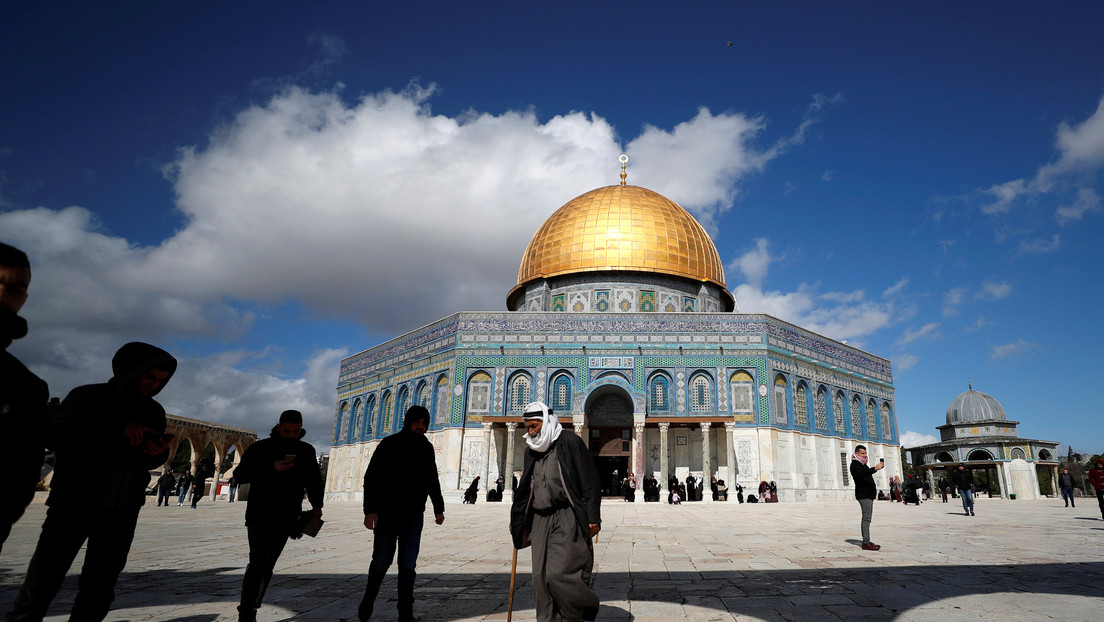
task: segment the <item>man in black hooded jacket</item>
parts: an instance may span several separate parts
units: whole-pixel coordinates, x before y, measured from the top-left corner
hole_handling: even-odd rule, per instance
[[[133,342],[122,346],[112,359],[113,376],[107,383],[75,387],[49,419],[46,444],[55,451],[56,460],[45,522],[23,584],[6,618],[7,622],[41,621],[84,541],[89,542],[70,621],[103,621],[115,596],[115,584],[126,563],[138,517],[150,480],[149,470],[163,465],[168,458],[169,438],[164,434],[166,423],[165,410],[152,398],[164,387],[176,370],[177,360],[163,350],[147,343]],[[86,474],[91,467],[102,473],[100,491],[90,495]]]
[[[358,617],[362,622],[370,619],[380,586],[398,548],[398,618],[400,622],[413,620],[415,570],[424,518],[427,497],[432,500],[436,525],[444,523],[444,506],[432,444],[425,437],[430,415],[426,408],[416,405],[407,409],[402,430],[382,440],[373,454],[364,476],[363,505],[365,527],[374,532],[373,552],[364,596],[358,608]]]
[[[29,260],[23,252],[9,245],[0,243],[0,422],[6,438],[18,441],[6,443],[0,457],[0,548],[33,497],[43,462],[43,437],[46,421],[46,407],[49,398],[47,384],[31,372],[14,356],[6,350],[12,341],[27,335],[27,322],[17,314],[26,301],[31,275]]]
[[[311,514],[321,518],[324,488],[314,447],[300,439],[304,436],[302,413],[288,409],[280,415],[279,422],[272,430],[269,438],[255,442],[247,448],[234,472],[235,481],[240,484],[250,484],[250,489],[245,516],[249,547],[249,561],[242,582],[242,594],[238,609],[240,622],[253,622],[273,574],[273,569],[289,538],[297,528],[302,510],[302,501],[305,491],[312,507]]]

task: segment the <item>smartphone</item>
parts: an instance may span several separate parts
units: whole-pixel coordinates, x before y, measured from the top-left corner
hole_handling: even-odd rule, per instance
[[[881,458],[879,462],[883,464],[884,464],[885,461],[884,458]]]
[[[287,454],[284,459],[287,460],[294,460],[298,457],[297,456],[296,454]]]

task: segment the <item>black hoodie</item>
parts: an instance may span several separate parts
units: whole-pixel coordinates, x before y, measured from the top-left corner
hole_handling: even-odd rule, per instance
[[[56,453],[55,472],[47,504],[107,508],[135,507],[143,505],[150,478],[148,471],[164,464],[168,457],[168,450],[154,456],[146,455],[141,445],[131,446],[123,430],[128,423],[142,424],[159,434],[164,433],[166,425],[165,410],[153,398],[169,381],[176,369],[177,360],[163,350],[147,343],[131,342],[119,349],[112,360],[113,377],[106,383],[81,386],[73,389],[50,419],[47,443]],[[168,375],[153,395],[145,396],[138,391],[138,379],[151,368],[165,371]],[[94,479],[96,487],[88,488],[89,471],[103,475]]]
[[[289,530],[296,522],[302,509],[302,501],[305,492],[312,507],[319,508],[323,507],[324,486],[316,456],[315,447],[301,440],[306,430],[301,430],[299,439],[282,438],[274,426],[269,438],[255,442],[246,449],[238,465],[234,470],[234,479],[238,485],[250,484],[245,516],[246,524],[280,524]],[[291,455],[295,456],[294,468],[276,472],[274,463]]]

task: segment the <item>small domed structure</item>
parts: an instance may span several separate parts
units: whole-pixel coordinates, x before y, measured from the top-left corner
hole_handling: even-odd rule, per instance
[[[968,391],[957,396],[949,405],[946,415],[946,424],[951,425],[965,423],[973,423],[995,421],[1003,421],[1007,419],[1004,409],[997,400],[987,394],[973,390],[971,385]]]

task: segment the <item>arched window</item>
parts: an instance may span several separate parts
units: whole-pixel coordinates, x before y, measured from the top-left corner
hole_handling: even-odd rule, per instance
[[[443,374],[438,377],[436,388],[436,399],[434,423],[440,425],[447,423],[449,419],[450,404],[449,387],[447,376]]]
[[[428,408],[430,397],[430,393],[426,390],[427,384],[423,379],[418,384],[415,390],[413,404]]]
[[[350,442],[355,441],[362,426],[362,420],[361,418],[362,412],[361,408],[363,404],[359,398],[354,401],[350,418],[351,420],[348,439]]]
[[[1044,449],[1039,451],[1039,459],[1041,460],[1048,461],[1052,460],[1052,455],[1050,451]]]
[[[1026,460],[1026,452],[1021,448],[1017,447],[1012,449],[1011,454],[1010,453],[1012,459],[1017,459]]]
[[[467,408],[468,412],[479,413],[485,413],[490,411],[490,399],[491,377],[486,371],[477,371],[469,377],[468,386],[468,401]]]
[[[876,416],[877,408],[875,400],[872,397],[867,404],[866,414],[867,436],[872,439],[877,438],[876,423]]]
[[[824,386],[818,388],[814,403],[815,423],[816,429],[821,430],[827,430],[827,392]]]
[[[655,412],[666,412],[670,411],[669,387],[669,381],[663,374],[656,374],[652,379],[649,392],[649,399],[650,411]]]
[[[711,391],[711,386],[710,379],[705,373],[697,373],[691,379],[690,384],[691,412],[707,412],[712,410]]]
[[[388,391],[383,399],[383,406],[381,414],[383,423],[379,431],[385,433],[391,429],[393,416],[393,406],[394,406],[392,394]]]
[[[741,413],[748,414],[753,412],[754,404],[754,381],[752,375],[745,371],[739,370],[732,374],[730,378],[730,388],[732,408],[732,413]]]
[[[532,384],[529,376],[523,373],[519,373],[515,375],[510,384],[509,410],[515,412],[521,412],[532,400]]]
[[[774,423],[779,424],[789,424],[789,413],[787,401],[787,383],[785,377],[781,374],[777,374],[774,383],[773,415]]]
[[[853,436],[860,437],[862,436],[863,432],[862,404],[860,399],[857,395],[853,397],[851,404],[851,432]]]
[[[807,396],[806,385],[803,383],[799,383],[795,391],[794,404],[795,425],[803,427],[808,426],[806,396]]]
[[[970,452],[967,457],[967,461],[987,461],[994,460],[992,456],[988,451],[981,449],[975,449]]]
[[[841,435],[845,434],[845,422],[844,407],[845,399],[842,391],[837,391],[833,400],[833,412],[834,430],[835,434]]]
[[[948,452],[944,451],[939,453],[935,457],[936,461],[945,463],[954,462],[954,457]]]
[[[553,411],[566,414],[570,412],[572,395],[571,380],[567,374],[560,374],[554,378],[552,384],[551,399]]]
[[[890,411],[890,408],[887,402],[884,402],[881,409],[882,439],[891,439],[892,435]]]
[[[408,387],[404,385],[399,390],[394,413],[394,421],[392,425],[389,429],[390,432],[394,432],[401,428],[408,407],[410,394]]]
[[[342,443],[347,436],[349,423],[349,406],[348,402],[343,402],[339,407],[336,425],[335,426],[335,443]]]
[[[376,426],[376,400],[375,396],[370,396],[367,401],[365,412],[366,414],[364,428],[362,432],[362,438],[370,438]]]

